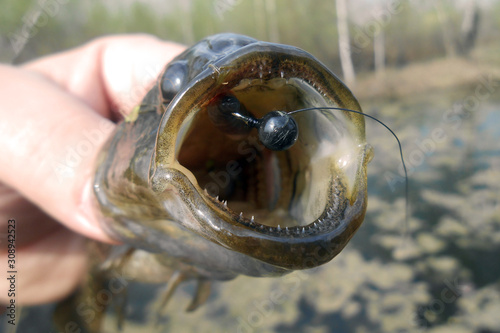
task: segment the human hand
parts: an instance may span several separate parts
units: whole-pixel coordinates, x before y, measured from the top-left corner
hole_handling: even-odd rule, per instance
[[[119,119],[121,113],[130,111],[142,98],[154,82],[166,63],[183,50],[182,46],[143,35],[102,37],[73,50],[39,59],[20,67],[0,65],[0,272],[7,274],[7,224],[9,219],[16,219],[16,303],[33,304],[57,300],[71,292],[84,274],[86,268],[85,237],[107,242],[113,242],[103,231],[93,213],[91,185],[95,166],[94,162],[100,148],[115,127],[113,120]],[[7,303],[8,282],[4,277],[0,282],[0,303]]]

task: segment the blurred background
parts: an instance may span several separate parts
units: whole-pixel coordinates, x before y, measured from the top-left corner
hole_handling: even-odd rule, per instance
[[[343,252],[331,262],[319,268],[272,279],[240,277],[230,282],[216,284],[208,303],[194,313],[185,313],[183,309],[188,305],[194,286],[189,284],[178,290],[160,327],[151,327],[153,299],[158,290],[148,286],[133,286],[125,332],[269,332],[500,332],[500,120],[500,0],[379,1],[359,0],[150,0],[140,1],[2,0],[0,8],[0,61],[16,64],[79,45],[96,37],[109,34],[143,32],[189,45],[208,35],[221,32],[241,33],[263,40],[294,45],[309,51],[344,80],[353,91],[365,112],[377,117],[393,129],[401,139],[409,172],[411,216],[408,235],[404,236],[404,184],[396,141],[384,128],[367,118],[367,140],[374,147],[375,157],[369,166],[369,205],[364,225]],[[18,332],[56,332],[50,325],[51,305],[23,308]],[[112,313],[108,319],[106,332],[116,332]],[[272,295],[277,293],[285,295],[278,302]],[[0,331],[5,330],[4,322],[0,322]]]

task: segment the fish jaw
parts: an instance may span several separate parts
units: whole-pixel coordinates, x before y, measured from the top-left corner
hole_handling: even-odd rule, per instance
[[[320,217],[305,227],[270,227],[232,211],[225,204],[199,190],[184,173],[179,170],[172,168],[157,176],[165,187],[165,209],[170,212],[173,220],[181,224],[189,230],[229,250],[242,253],[271,265],[289,270],[306,269],[318,266],[330,261],[345,247],[363,221],[366,209],[366,189],[358,192],[352,205],[343,193],[342,180],[336,176],[332,183],[332,195],[335,199],[334,203],[326,209]]]
[[[322,189],[324,195],[323,206],[307,224],[298,226],[275,225],[271,226],[263,224],[248,214],[234,210],[223,200],[211,195],[201,186],[191,171],[178,161],[180,151],[187,129],[179,136],[179,129],[199,113],[204,111],[206,102],[222,91],[237,91],[246,89],[242,85],[252,86],[252,80],[263,85],[277,78],[287,80],[318,80],[318,84],[313,89],[326,96],[320,103],[325,106],[334,106],[361,110],[349,90],[330,72],[304,51],[286,46],[264,43],[259,43],[244,48],[209,66],[167,106],[160,126],[151,177],[152,187],[163,199],[165,209],[180,223],[197,234],[233,251],[242,253],[275,266],[290,269],[301,269],[314,267],[329,261],[341,251],[362,223],[366,209],[366,165],[372,152],[364,139],[364,121],[362,116],[343,112],[336,117],[343,120],[341,139],[327,138],[328,144],[320,145],[314,158],[321,160],[316,162],[324,164],[322,181],[330,184]],[[287,62],[287,66],[275,65]]]
[[[121,123],[103,151],[98,167],[94,189],[101,211],[103,228],[115,238],[137,248],[175,258],[196,268],[200,276],[225,279],[241,274],[256,276],[282,275],[291,270],[316,267],[329,261],[344,248],[363,221],[367,205],[366,182],[366,167],[372,153],[365,139],[363,116],[345,111],[319,110],[294,114],[300,134],[294,146],[283,152],[270,151],[261,145],[254,130],[245,137],[236,139],[216,130],[206,113],[223,94],[235,95],[255,118],[260,118],[274,110],[292,112],[305,107],[337,107],[361,111],[359,104],[346,86],[319,61],[304,51],[293,47],[256,41],[246,38],[241,46],[203,64],[195,75],[183,75],[188,78],[171,93],[165,91],[166,81],[172,80],[170,69],[180,67],[187,62],[182,56],[167,68],[141,105],[136,116]],[[229,186],[210,187],[212,175],[221,175],[221,171],[232,176]],[[214,39],[227,37],[223,36],[206,40],[209,50],[215,44]]]

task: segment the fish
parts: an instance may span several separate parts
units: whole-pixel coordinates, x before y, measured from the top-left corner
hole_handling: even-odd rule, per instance
[[[364,117],[356,98],[337,76],[312,55],[297,47],[260,41],[243,35],[225,33],[208,37],[193,45],[168,64],[142,102],[121,121],[99,154],[94,181],[95,206],[102,228],[122,246],[94,245],[94,263],[88,283],[94,292],[115,275],[145,283],[163,283],[167,285],[160,302],[163,307],[183,281],[196,280],[198,287],[188,311],[196,309],[207,300],[212,280],[232,280],[239,275],[258,277],[282,276],[295,270],[309,269],[327,263],[342,251],[363,222],[367,205],[367,166],[373,155],[371,146],[366,142]],[[81,315],[80,322],[91,322],[94,331],[99,331],[100,319]]]

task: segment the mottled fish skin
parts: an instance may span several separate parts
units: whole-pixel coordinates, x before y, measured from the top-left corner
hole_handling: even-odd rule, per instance
[[[241,274],[252,276],[278,276],[294,270],[315,267],[329,261],[342,250],[362,223],[366,209],[366,168],[371,152],[365,140],[364,120],[361,115],[343,111],[302,113],[298,127],[302,132],[296,145],[286,152],[274,155],[256,150],[268,171],[267,179],[279,177],[282,202],[272,187],[273,202],[279,202],[285,214],[281,226],[273,222],[259,223],[258,219],[231,209],[224,203],[206,194],[191,171],[179,161],[179,155],[190,155],[180,147],[189,140],[196,142],[196,131],[189,127],[204,121],[201,114],[216,96],[231,92],[250,102],[258,98],[260,90],[267,91],[263,99],[273,100],[271,85],[291,84],[275,90],[294,96],[298,101],[289,104],[293,106],[333,106],[361,111],[359,104],[346,86],[313,56],[295,47],[263,42],[244,36],[232,34],[221,34],[204,39],[185,51],[170,63],[140,105],[120,124],[104,148],[98,162],[94,188],[103,227],[111,235],[128,246],[144,253],[152,253],[159,265],[178,265],[192,277],[212,279],[229,279]],[[275,101],[276,105],[288,105],[284,97]],[[287,222],[287,213],[299,222]],[[200,144],[204,150],[206,138],[202,136]],[[253,112],[258,118],[262,115],[255,107]],[[222,150],[213,155],[225,155]]]

